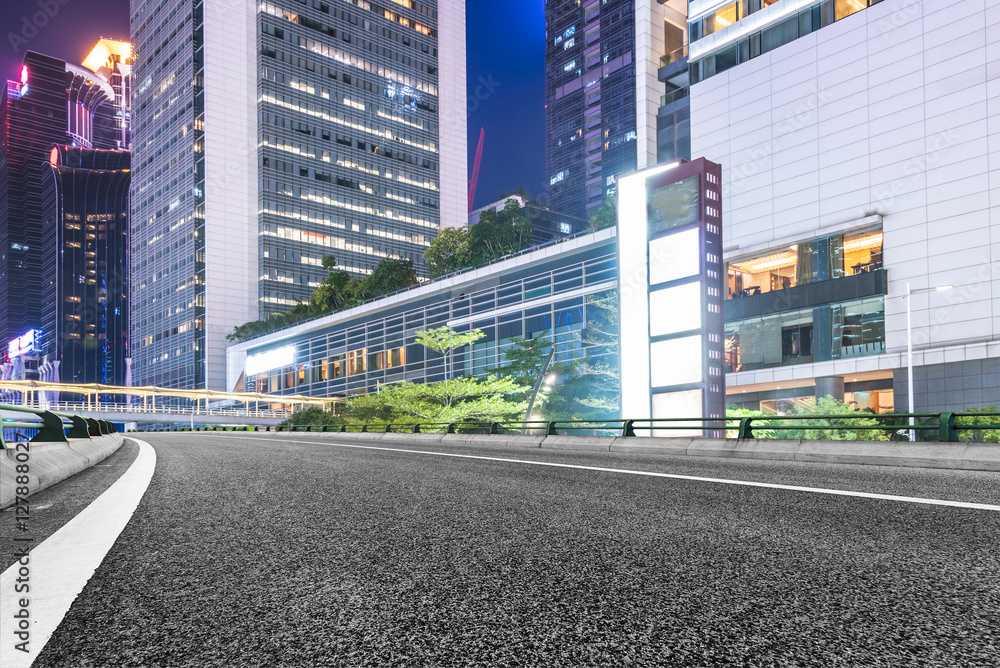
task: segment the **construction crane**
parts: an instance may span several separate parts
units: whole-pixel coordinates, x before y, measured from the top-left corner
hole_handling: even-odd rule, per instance
[[[471,178],[469,187],[468,202],[468,210],[471,214],[473,210],[473,205],[478,178],[481,162],[484,142],[485,128],[482,128],[479,139]]]

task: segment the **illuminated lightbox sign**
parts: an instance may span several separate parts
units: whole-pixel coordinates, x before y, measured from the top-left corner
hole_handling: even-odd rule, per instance
[[[31,353],[40,352],[41,336],[40,330],[30,330],[18,338],[11,340],[8,344],[8,358],[12,360],[22,355]]]
[[[723,354],[721,199],[721,167],[702,158],[690,162],[681,160],[619,178],[618,216],[619,280],[621,307],[621,372],[623,417],[640,419],[725,417]],[[723,435],[722,423],[703,428],[701,422],[692,422],[690,430],[670,430],[669,435]]]
[[[245,375],[250,376],[281,367],[291,366],[294,361],[294,354],[295,350],[294,346],[287,346],[282,348],[271,350],[266,352],[248,356],[245,365]]]

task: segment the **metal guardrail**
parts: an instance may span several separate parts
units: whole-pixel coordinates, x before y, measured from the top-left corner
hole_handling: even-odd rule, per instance
[[[86,438],[117,433],[114,424],[108,421],[82,417],[74,414],[14,405],[0,404],[0,412],[11,412],[25,414],[25,420],[0,419],[0,449],[8,449],[2,430],[11,429],[27,429],[38,431],[29,441],[33,443],[46,442],[65,443],[70,438]]]
[[[706,418],[684,418],[544,421],[475,421],[444,423],[384,423],[353,425],[279,425],[275,427],[200,427],[194,431],[233,431],[370,433],[517,434],[550,435],[585,432],[595,435],[626,437],[636,437],[638,432],[648,431],[651,436],[660,431],[705,431],[726,432],[741,440],[758,438],[753,429],[772,431],[878,431],[907,440],[911,429],[916,433],[935,433],[938,442],[958,442],[975,433],[1000,430],[1000,413],[984,412],[946,412],[946,413],[827,415]],[[191,431],[190,426],[156,428],[141,431]],[[875,419],[877,424],[848,425],[845,421]],[[989,418],[989,424],[971,424],[963,422],[973,418]],[[916,424],[908,424],[911,416]]]

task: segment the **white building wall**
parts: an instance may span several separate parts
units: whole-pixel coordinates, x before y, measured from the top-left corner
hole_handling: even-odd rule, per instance
[[[468,161],[467,128],[468,103],[466,88],[466,29],[464,0],[439,0],[438,6],[439,113],[440,119],[440,227],[461,227],[466,225],[468,218]]]
[[[256,27],[254,3],[220,3],[216,7],[209,3],[205,12],[205,96],[206,300],[206,377],[208,390],[233,390],[226,386],[226,336],[236,326],[258,318],[257,257],[258,253],[256,115]]]
[[[665,8],[655,0],[635,0],[636,105],[637,155],[637,166],[639,170],[655,165],[657,161],[657,115],[663,88],[657,77],[660,59],[665,53]]]
[[[692,154],[723,164],[724,232],[728,258],[847,228],[874,212],[884,216],[884,261],[889,281],[886,314],[887,355],[841,363],[875,369],[898,368],[906,343],[905,299],[892,298],[905,293],[907,281],[913,289],[953,284],[954,290],[913,296],[913,336],[919,364],[1000,356],[1000,14],[998,0],[888,0],[697,84],[691,90]],[[837,364],[827,364],[731,374],[730,385],[829,374]]]

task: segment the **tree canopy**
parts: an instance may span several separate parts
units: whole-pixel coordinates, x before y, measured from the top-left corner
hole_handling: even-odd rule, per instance
[[[342,271],[337,271],[337,262],[333,256],[323,256],[322,265],[330,274],[311,294],[307,302],[299,302],[289,311],[272,315],[269,319],[253,321],[238,326],[226,337],[233,342],[274,331],[313,317],[350,308],[367,300],[417,284],[418,279],[411,259],[385,258],[376,267],[372,274],[362,279]]]
[[[480,220],[470,227],[448,228],[441,230],[424,254],[425,263],[431,276],[436,277],[464,269],[484,265],[530,247],[532,232],[529,220],[521,214],[521,208],[516,200],[509,199],[500,211],[487,210],[480,213]]]

